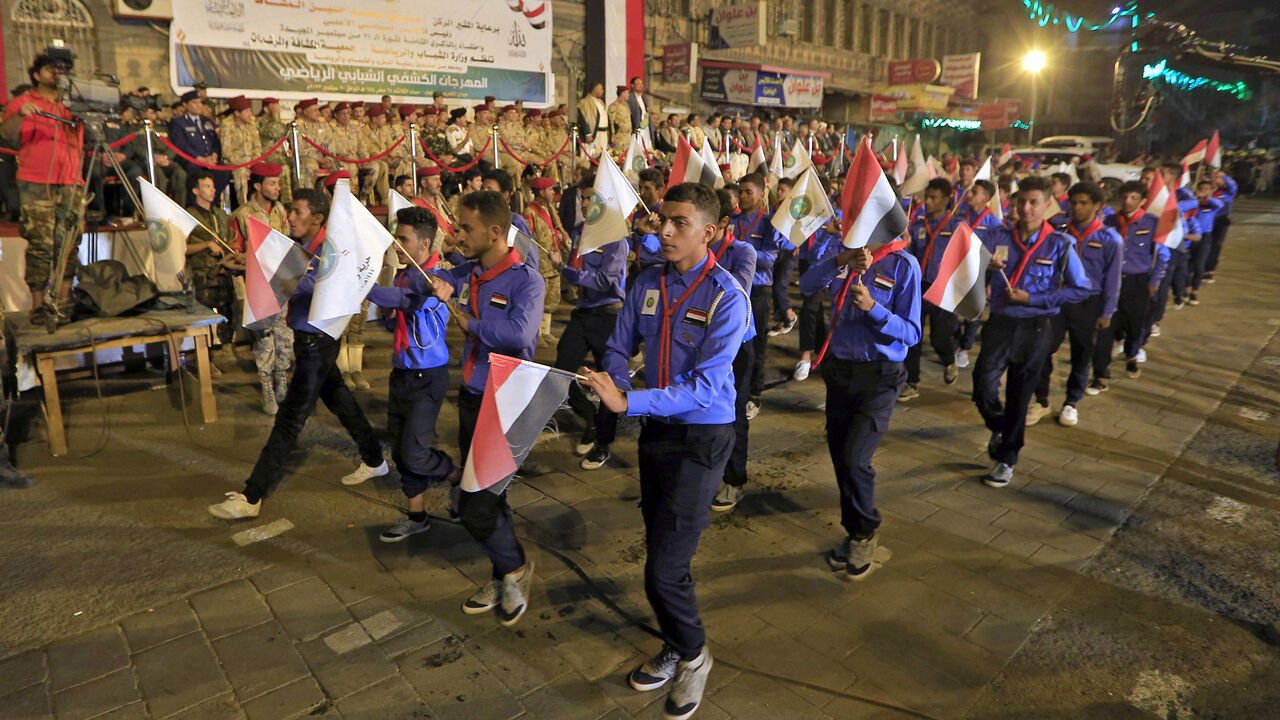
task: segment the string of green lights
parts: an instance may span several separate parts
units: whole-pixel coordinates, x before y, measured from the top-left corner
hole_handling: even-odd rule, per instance
[[[1142,75],[1144,79],[1157,79],[1174,88],[1185,92],[1189,92],[1203,88],[1207,88],[1223,93],[1227,93],[1242,101],[1252,100],[1253,92],[1244,81],[1231,82],[1224,82],[1201,76],[1192,76],[1169,67],[1167,59],[1162,59],[1154,64],[1144,64]]]
[[[1038,0],[1022,0],[1030,19],[1042,27],[1053,26],[1060,26],[1073,33],[1081,30],[1095,31],[1125,27],[1136,27],[1139,15],[1137,2],[1130,2],[1122,6],[1117,6],[1107,20],[1101,23],[1090,23],[1084,18],[1056,8],[1052,3],[1043,3]]]

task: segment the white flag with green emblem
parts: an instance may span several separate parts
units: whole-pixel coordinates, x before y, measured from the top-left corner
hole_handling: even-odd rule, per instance
[[[347,181],[339,181],[335,186],[311,304],[307,321],[335,339],[340,338],[352,316],[361,311],[361,305],[378,276],[385,253],[392,240],[384,225],[355,198]]]
[[[783,199],[773,216],[772,225],[798,247],[804,243],[819,229],[828,223],[834,216],[834,211],[818,177],[810,166],[798,179],[788,194]]]
[[[193,216],[144,178],[139,177],[141,193],[155,267],[155,282],[160,291],[182,291],[182,285],[177,276],[184,270],[186,262],[187,237],[200,223]]]
[[[789,154],[783,159],[783,177],[794,178],[798,177],[808,169],[812,167],[812,162],[810,156],[801,140],[797,137]]]
[[[626,178],[634,187],[638,187],[639,180],[638,176],[641,171],[650,167],[644,149],[643,142],[637,139],[643,136],[637,133],[629,144],[624,160],[623,167]]]
[[[635,190],[609,155],[605,153],[601,157],[592,192],[586,212],[578,252],[582,255],[610,243],[624,240],[630,233],[629,216],[641,201]]]

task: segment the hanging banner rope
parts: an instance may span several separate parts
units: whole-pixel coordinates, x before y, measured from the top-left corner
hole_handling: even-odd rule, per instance
[[[381,159],[386,156],[398,147],[408,136],[403,136],[384,151],[368,158],[356,159],[339,156],[329,151],[313,141],[309,137],[302,135],[302,139],[326,156],[333,158],[341,162],[356,164],[366,164]]]
[[[206,163],[194,158],[175,146],[166,136],[157,135],[158,140],[178,155],[197,166],[216,171],[228,171],[246,167],[264,160],[276,152],[285,142],[287,136],[282,137],[275,145],[261,155],[246,162],[234,165],[221,165]]]

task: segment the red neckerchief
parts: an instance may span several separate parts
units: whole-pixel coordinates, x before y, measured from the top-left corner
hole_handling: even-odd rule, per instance
[[[1120,234],[1123,240],[1127,240],[1127,231],[1130,226],[1145,215],[1145,209],[1141,208],[1135,211],[1131,217],[1126,218],[1122,212],[1115,215],[1117,224],[1119,227]]]
[[[1088,237],[1099,231],[1104,225],[1101,219],[1095,216],[1089,225],[1085,230],[1079,232],[1076,230],[1073,222],[1067,223],[1066,229],[1077,241],[1077,250],[1078,254],[1082,259],[1083,252],[1081,243],[1085,237]]]
[[[429,258],[426,263],[421,266],[425,269],[434,269],[439,262],[441,258],[440,253],[437,251],[432,254]]]
[[[447,235],[453,235],[455,231],[453,226],[444,213],[442,213],[429,203],[422,201],[421,206],[428,210],[436,218],[439,228],[443,229]],[[414,201],[419,199],[415,196]]]
[[[945,216],[939,220],[937,227],[931,231],[929,229],[929,219],[927,215],[923,218],[924,225],[927,233],[927,243],[921,263],[922,272],[928,265],[934,250],[935,240],[943,227],[948,224],[950,216]]]
[[[849,289],[855,278],[862,277],[851,272],[834,299],[830,322],[825,340],[812,366],[814,370],[819,367],[824,357],[834,333],[838,318]],[[885,257],[906,247],[909,243],[909,239],[900,239],[890,243],[884,244],[873,253],[868,270]]]
[[[719,250],[714,252],[714,257],[717,263],[718,263],[725,254],[731,244],[735,242],[735,236],[731,227],[727,227],[725,231],[720,248]]]
[[[1053,228],[1048,222],[1044,221],[1035,244],[1028,249],[1020,237],[1019,229],[1015,226],[1011,230],[1012,238],[1022,252],[1019,264],[1010,278],[1009,288],[1017,288],[1018,283],[1029,262],[1031,257],[1053,232]]]
[[[966,223],[972,228],[976,229],[980,221],[990,213],[989,208],[985,208],[978,214],[976,218],[972,218],[971,213],[966,213]]]
[[[666,287],[667,273],[671,263],[664,263],[660,278],[660,302],[662,310],[662,317],[660,333],[660,340],[657,389],[664,388],[670,384],[670,321],[675,312],[692,294],[716,264],[714,257],[708,251],[703,269],[697,278],[674,304],[668,305]]]
[[[317,233],[311,242],[306,245],[306,249],[313,255],[317,255],[324,242],[326,227],[322,227]]]
[[[474,318],[479,319],[480,315],[478,299],[478,291],[483,285],[499,276],[503,272],[521,261],[520,253],[513,248],[497,263],[481,274],[479,262],[475,265],[469,279],[469,307]],[[472,375],[478,354],[479,344],[478,339],[473,345],[464,363],[463,370],[463,376],[464,382],[468,382]]]
[[[561,245],[561,240],[559,232],[556,226],[553,222],[547,210],[537,203],[531,202],[528,207],[531,211],[535,212],[538,216],[547,226],[551,232],[552,236],[551,249],[558,249]],[[527,216],[526,218],[532,228],[533,225],[533,216]]]
[[[393,345],[393,354],[398,355],[408,350],[410,345],[405,311],[397,309]],[[395,287],[404,288],[408,286],[409,278],[407,271],[403,269],[396,274],[394,281]]]
[[[746,240],[749,234],[749,230],[754,227],[759,221],[764,212],[765,208],[760,208],[753,215],[749,224],[744,225],[741,220],[737,223],[738,235],[741,235]],[[745,213],[740,212],[738,217],[741,218],[745,216]],[[731,220],[731,227],[734,225]]]

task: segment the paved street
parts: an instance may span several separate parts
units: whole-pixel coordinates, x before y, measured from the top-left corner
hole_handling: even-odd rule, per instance
[[[828,572],[820,554],[841,538],[836,490],[823,434],[822,381],[781,382],[796,360],[796,333],[771,341],[774,386],[751,430],[752,485],[736,512],[714,517],[693,566],[715,663],[700,719],[935,718],[1263,718],[1280,716],[1280,650],[1265,639],[1265,626],[1280,620],[1280,487],[1273,463],[1280,413],[1280,203],[1238,200],[1218,282],[1205,288],[1200,307],[1169,311],[1139,380],[1126,380],[1121,365],[1109,392],[1080,404],[1080,426],[1065,429],[1047,418],[1031,429],[1013,484],[999,491],[981,485],[987,434],[970,399],[970,371],[946,388],[937,362],[927,363],[920,398],[899,406],[876,459],[882,512],[880,569],[854,584]],[[626,425],[607,469],[582,472],[571,454],[575,421],[561,414],[563,433],[538,445],[531,457],[554,471],[515,483],[511,499],[537,568],[531,610],[514,629],[501,628],[492,616],[464,616],[457,607],[489,574],[487,562],[461,528],[438,520],[431,532],[391,546],[376,539],[404,502],[393,475],[347,490],[336,481],[359,461],[334,416],[320,408],[305,431],[298,466],[256,520],[232,524],[210,518],[203,507],[240,486],[271,426],[257,407],[256,379],[242,367],[217,380],[220,421],[201,426],[191,383],[167,386],[160,374],[108,374],[98,398],[92,378],[64,382],[70,455],[51,459],[40,420],[19,452],[20,466],[41,481],[34,489],[0,493],[0,718],[276,719],[309,715],[350,720],[659,718],[663,693],[635,694],[624,674],[658,648],[644,595],[634,425]],[[384,425],[390,337],[370,326],[374,390],[357,394],[375,426]],[[457,413],[446,407],[439,432],[453,451]],[[1063,371],[1055,374],[1053,409],[1062,403]],[[436,492],[427,508],[440,515],[446,499]]]

